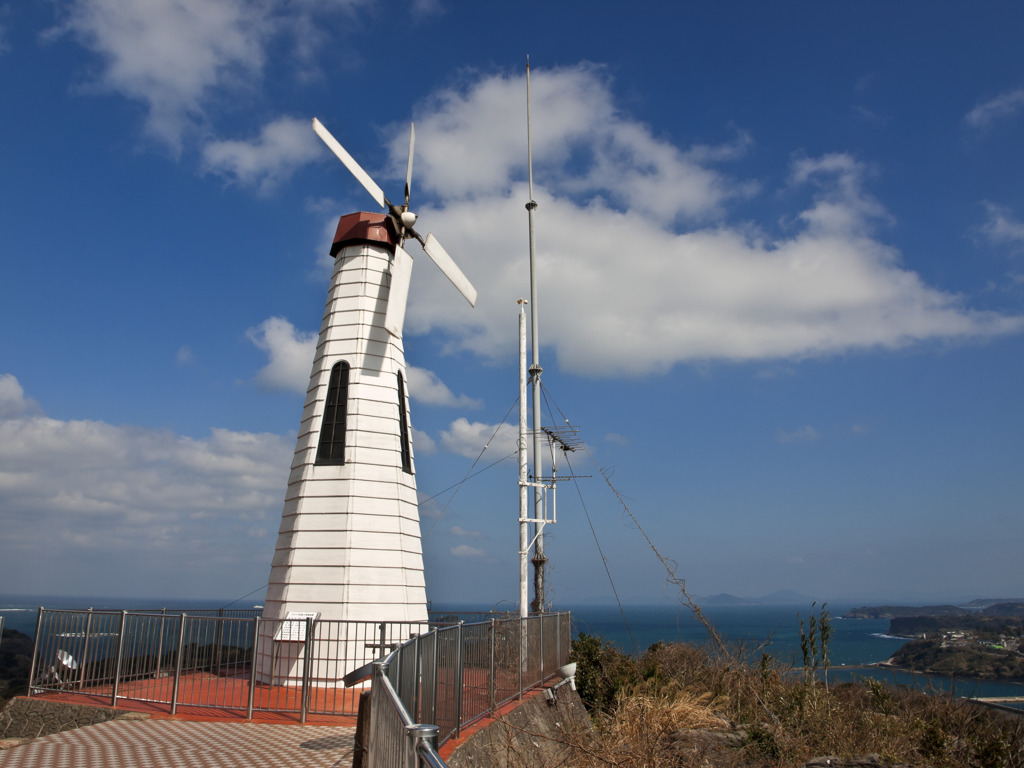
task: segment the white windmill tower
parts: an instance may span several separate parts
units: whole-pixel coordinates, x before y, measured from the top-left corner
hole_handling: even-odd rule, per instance
[[[386,213],[355,213],[341,217],[331,252],[335,262],[293,460],[263,611],[264,618],[278,620],[299,616],[327,619],[385,622],[425,622],[427,617],[426,601],[402,333],[413,258],[402,248],[406,238],[414,238],[472,306],[478,293],[431,233],[424,239],[413,229],[417,216],[409,210],[414,135],[411,131],[404,204],[393,205],[374,181],[315,117],[313,129]],[[297,623],[267,624],[275,627],[275,643],[265,642],[260,677],[294,681],[302,650]],[[339,640],[336,648],[319,650],[316,656],[339,658],[337,669],[320,668],[317,678],[339,680],[363,654],[364,640]]]

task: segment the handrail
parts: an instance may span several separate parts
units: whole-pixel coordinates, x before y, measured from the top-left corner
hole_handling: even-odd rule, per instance
[[[174,715],[180,705],[235,710],[251,719],[256,711],[295,713],[303,722],[308,715],[355,715],[359,699],[347,686],[370,683],[374,705],[370,709],[376,732],[368,746],[379,751],[370,766],[409,768],[411,764],[443,766],[436,746],[459,736],[464,727],[491,714],[552,676],[568,660],[571,617],[568,613],[539,614],[523,618],[497,614],[475,623],[382,622],[303,619],[300,631],[295,621],[267,619],[227,611],[195,616],[191,612],[62,610],[39,608],[28,695],[74,692],[100,697],[107,702],[142,701],[163,705]]]
[[[499,707],[552,676],[557,668],[568,662],[570,614],[559,613],[458,625],[451,627],[437,627],[406,642],[374,664],[371,680],[371,723],[368,747],[370,768],[403,768],[420,765],[440,768],[446,764],[437,753],[437,745],[459,735],[462,727],[495,712]]]

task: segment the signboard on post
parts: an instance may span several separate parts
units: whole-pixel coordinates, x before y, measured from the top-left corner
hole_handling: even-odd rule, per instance
[[[288,612],[286,618],[278,629],[274,636],[274,642],[305,642],[306,636],[307,619],[312,619],[313,623],[319,618],[320,612]]]

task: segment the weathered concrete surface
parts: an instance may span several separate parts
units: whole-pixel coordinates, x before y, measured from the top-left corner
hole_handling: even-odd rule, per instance
[[[590,719],[577,693],[564,685],[557,693],[557,703],[549,704],[543,695],[537,695],[465,739],[445,760],[451,768],[491,767],[500,768],[525,768],[529,766],[546,767],[560,764],[565,760],[566,754],[588,744],[592,740],[593,729]]]
[[[22,697],[18,697],[11,700],[0,713],[0,739],[6,740],[17,739],[32,739],[112,720],[133,719],[148,719],[148,715],[117,709],[86,706]]]

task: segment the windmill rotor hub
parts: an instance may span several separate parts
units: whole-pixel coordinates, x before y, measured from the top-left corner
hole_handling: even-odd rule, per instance
[[[409,210],[415,127],[410,127],[410,146],[403,205],[398,206],[388,200],[378,185],[330,133],[317,118],[312,118],[313,130],[371,196],[387,213],[390,227],[401,244],[409,237],[418,241],[427,255],[471,305],[475,307],[477,291],[434,236],[430,232],[425,239],[412,228],[419,216]],[[411,258],[397,244],[396,249],[396,264],[400,261],[401,265],[394,274],[384,324],[385,329],[394,336],[400,337],[411,270]],[[400,260],[397,256],[399,250],[402,255]]]

